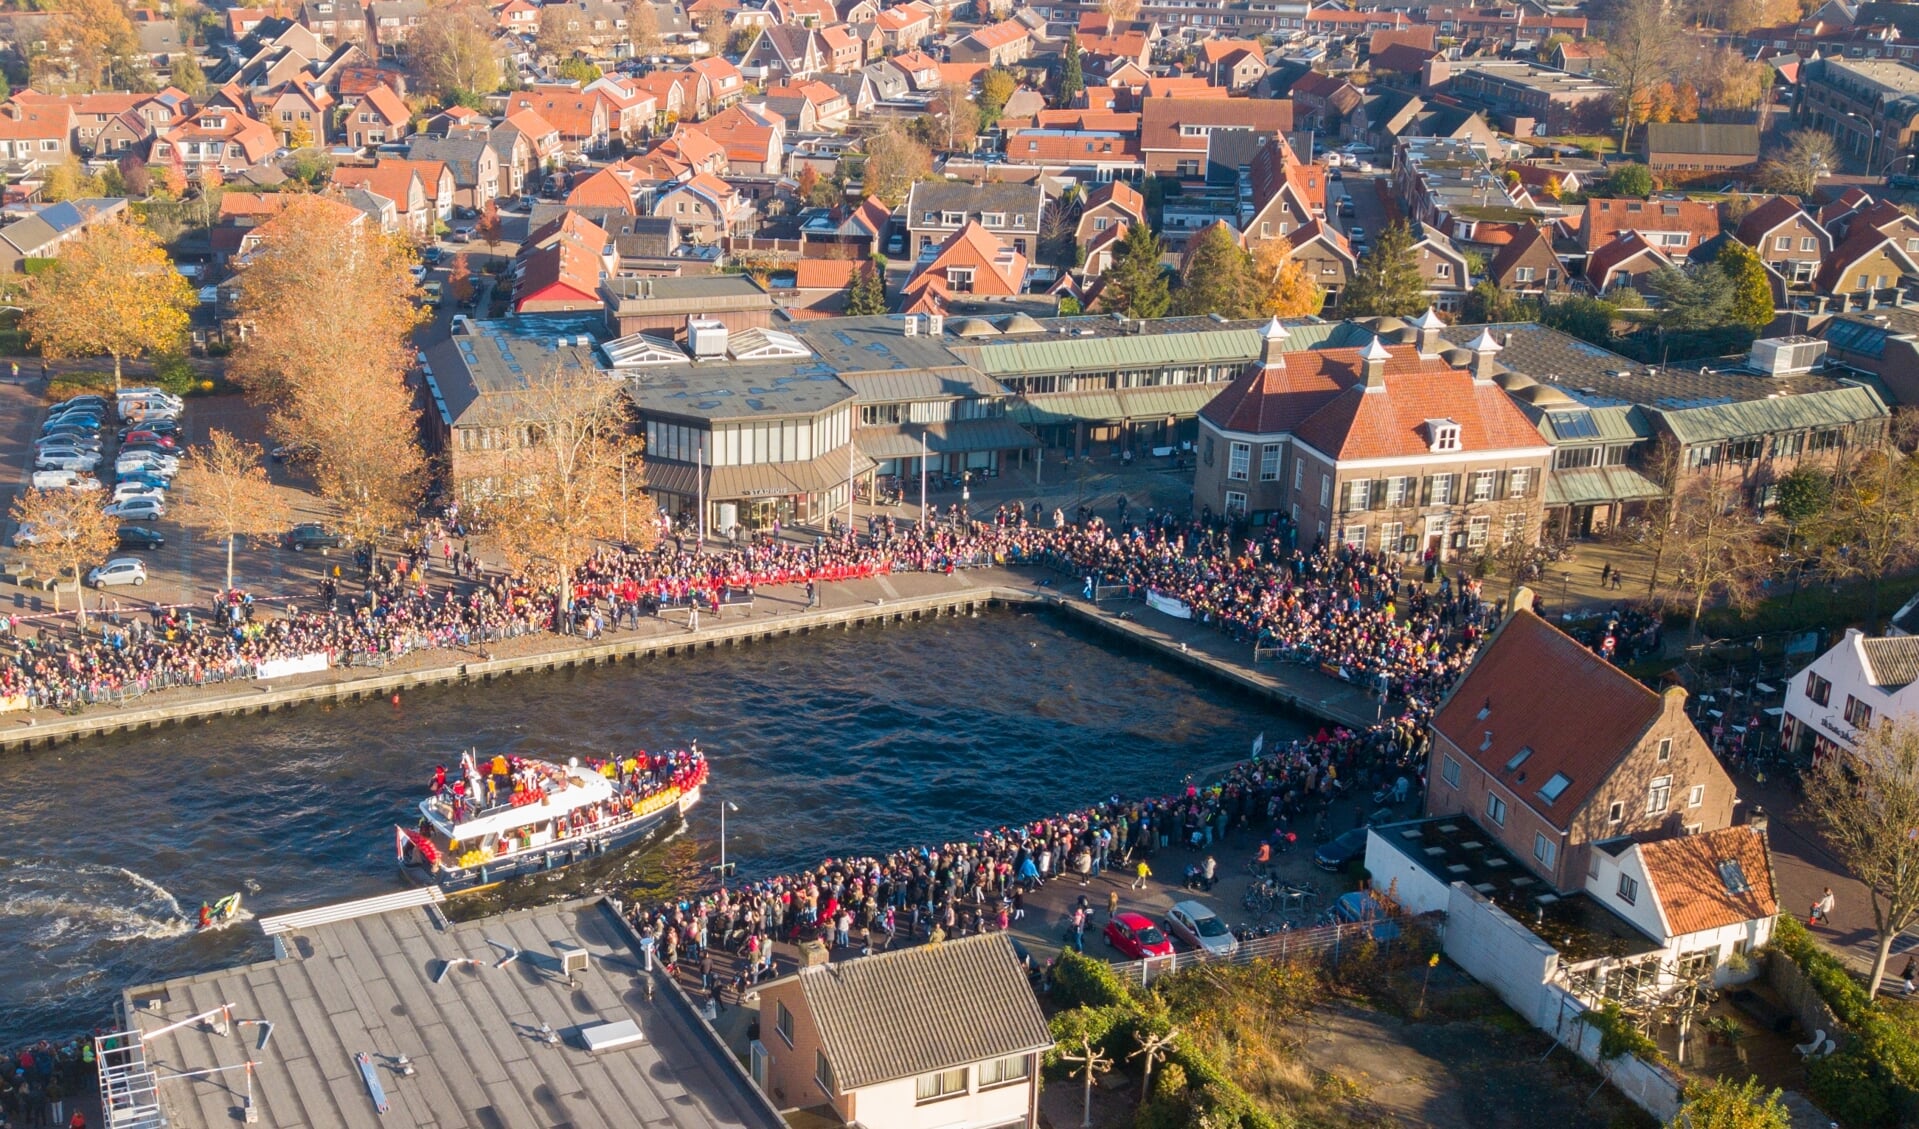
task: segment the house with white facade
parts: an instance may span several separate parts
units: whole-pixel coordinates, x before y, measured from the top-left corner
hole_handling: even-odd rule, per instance
[[[1004,934],[989,934],[841,962],[815,965],[760,986],[760,1037],[751,1044],[751,1074],[778,1108],[828,1110],[846,1124],[875,1129],[940,1129],[962,1126],[1035,1128],[1038,1123],[1038,1081],[1042,1053],[1053,1045],[1047,1024],[1010,942]]]
[[[1792,677],[1783,702],[1782,742],[1788,748],[1822,757],[1838,751],[1854,751],[1863,732],[1877,720],[1906,719],[1919,712],[1919,636],[1900,634],[1874,638],[1852,627],[1843,638]]]

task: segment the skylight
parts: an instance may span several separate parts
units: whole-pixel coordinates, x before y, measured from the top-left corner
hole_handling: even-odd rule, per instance
[[[1505,765],[1505,770],[1509,772],[1515,770],[1531,756],[1534,750],[1529,746],[1522,746]]]
[[[1734,858],[1720,861],[1717,865],[1717,870],[1728,893],[1732,895],[1740,895],[1748,892],[1750,887],[1740,862]]]
[[[1555,802],[1571,783],[1570,778],[1563,773],[1555,773],[1539,791],[1539,795],[1549,804]]]

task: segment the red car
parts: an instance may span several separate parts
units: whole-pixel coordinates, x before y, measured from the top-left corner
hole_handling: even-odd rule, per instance
[[[1174,952],[1173,944],[1148,918],[1136,913],[1122,912],[1107,924],[1104,932],[1107,943],[1128,957],[1135,959],[1150,957],[1171,956]]]
[[[153,444],[169,449],[173,449],[177,445],[173,435],[161,434],[145,430],[136,430],[128,433],[122,441],[123,443],[134,444],[144,443]]]

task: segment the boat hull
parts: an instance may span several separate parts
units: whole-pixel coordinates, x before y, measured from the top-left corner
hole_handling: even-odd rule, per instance
[[[530,850],[512,853],[478,867],[433,869],[416,861],[400,863],[399,868],[404,877],[416,884],[437,886],[449,896],[487,891],[518,879],[557,872],[569,866],[611,854],[648,837],[695,805],[701,796],[697,786],[680,796],[677,801],[609,828],[580,835]]]

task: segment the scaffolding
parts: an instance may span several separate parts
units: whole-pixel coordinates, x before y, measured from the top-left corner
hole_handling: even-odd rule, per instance
[[[230,1002],[146,1033],[135,1027],[94,1037],[104,1127],[108,1129],[163,1129],[168,1123],[160,1104],[159,1083],[162,1079],[146,1058],[146,1045],[179,1029],[205,1022],[211,1035],[226,1036],[233,1025]],[[167,1079],[195,1077],[237,1069],[246,1070],[245,1108],[248,1122],[255,1118],[251,1087],[253,1060],[204,1070],[165,1075]]]

